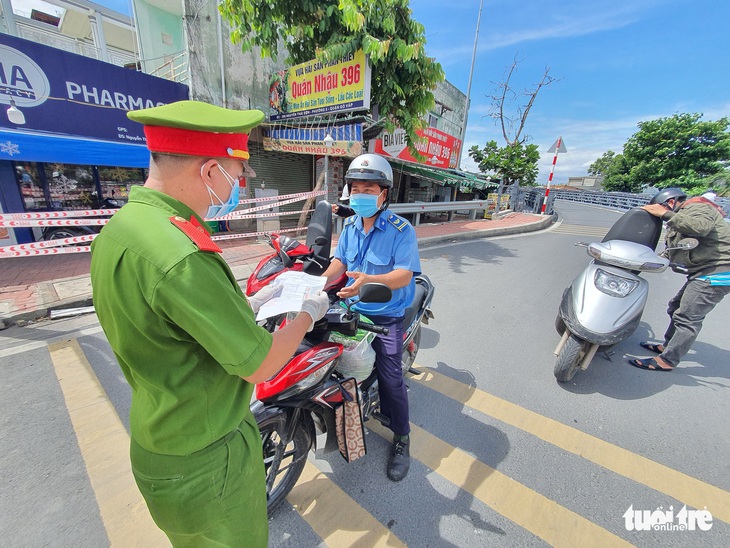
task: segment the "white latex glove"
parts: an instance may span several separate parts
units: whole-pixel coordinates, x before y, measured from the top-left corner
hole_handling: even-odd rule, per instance
[[[275,286],[269,285],[258,291],[255,295],[246,297],[254,313],[257,314],[262,305],[279,295],[284,286],[277,285]]]
[[[319,291],[308,299],[303,301],[301,308],[301,312],[307,313],[312,318],[312,322],[307,332],[312,331],[312,330],[316,322],[325,316],[330,306],[329,297],[324,291]]]

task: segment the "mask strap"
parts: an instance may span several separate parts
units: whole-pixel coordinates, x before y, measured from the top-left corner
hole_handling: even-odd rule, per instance
[[[204,170],[205,164],[201,165],[200,172],[201,178],[208,191],[211,201],[211,205],[215,206],[216,204],[214,202],[213,197],[218,200],[219,204],[216,205],[223,205],[225,204],[210,186],[205,181]],[[222,172],[226,173],[219,164],[215,164],[220,168]]]

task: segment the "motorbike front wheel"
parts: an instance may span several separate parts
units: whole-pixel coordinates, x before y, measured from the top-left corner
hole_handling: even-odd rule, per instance
[[[567,382],[571,380],[577,371],[582,360],[591,344],[582,340],[571,334],[563,347],[557,357],[554,369],[554,375],[559,382]]]
[[[284,500],[288,493],[292,490],[300,476],[306,463],[306,456],[312,445],[310,430],[303,417],[295,427],[292,439],[287,445],[283,441],[283,436],[288,427],[288,419],[292,419],[290,413],[283,413],[279,415],[266,416],[257,422],[261,435],[266,476],[267,498],[267,510],[270,515]]]

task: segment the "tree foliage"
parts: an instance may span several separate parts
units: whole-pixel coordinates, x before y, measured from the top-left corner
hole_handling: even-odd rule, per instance
[[[701,121],[702,115],[685,113],[638,123],[639,130],[625,143],[622,154],[615,155],[612,151],[606,153],[588,168],[604,175],[604,189],[638,193],[646,185],[660,188],[679,187],[691,194],[700,194],[714,184],[716,179],[726,177],[726,167],[730,157],[730,134],[728,130],[729,121],[726,117],[715,121]]]
[[[415,151],[416,130],[426,125],[421,119],[434,105],[433,91],[437,83],[445,80],[441,65],[425,53],[425,28],[412,18],[408,0],[223,0],[219,10],[232,27],[232,41],[240,44],[244,52],[259,46],[262,55],[277,58],[280,46],[284,46],[288,54],[287,62],[293,64],[303,63],[315,58],[324,62],[337,59],[361,49],[369,56],[372,69],[371,84],[371,101],[378,105],[380,117],[386,119],[386,127],[391,130],[398,126],[405,130],[408,144]]]
[[[480,171],[484,173],[491,173],[509,185],[517,181],[524,185],[535,186],[538,173],[537,163],[540,157],[537,145],[532,144],[516,143],[500,148],[495,140],[490,140],[482,150],[476,145],[469,150],[469,155],[478,165]]]

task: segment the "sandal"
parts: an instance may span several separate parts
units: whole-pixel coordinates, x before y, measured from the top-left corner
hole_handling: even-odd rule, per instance
[[[659,354],[663,353],[664,349],[663,345],[659,343],[642,342],[641,341],[640,346],[648,350],[657,354]]]
[[[670,366],[668,367],[664,367],[658,362],[653,358],[647,358],[645,359],[633,359],[629,360],[630,364],[638,368],[653,371],[673,371],[674,367]]]

